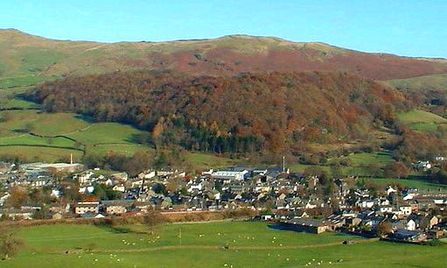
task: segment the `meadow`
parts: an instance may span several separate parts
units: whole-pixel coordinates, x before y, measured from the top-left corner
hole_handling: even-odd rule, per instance
[[[447,255],[447,247],[441,245],[436,247],[390,243],[333,233],[325,233],[318,235],[270,229],[265,222],[212,222],[210,223],[196,223],[168,224],[158,227],[152,235],[144,226],[135,225],[116,228],[87,225],[50,225],[23,227],[17,231],[17,236],[25,241],[25,246],[17,256],[10,260],[0,262],[1,267],[25,267],[31,264],[35,267],[60,267],[68,265],[72,267],[317,267],[442,267]],[[350,245],[342,245],[343,240],[351,240],[356,243]]]
[[[422,131],[428,131],[428,132],[437,130],[439,126],[443,125],[447,125],[447,119],[435,114],[428,112],[420,110],[413,110],[408,112],[399,114],[398,117],[403,123],[409,125],[410,129]]]
[[[418,91],[433,90],[440,91],[447,90],[446,83],[447,85],[447,74],[440,74],[436,75],[432,75],[402,79],[392,80],[385,82],[393,86],[404,88],[412,90],[420,90]]]
[[[154,152],[154,147],[138,144],[135,139],[139,135],[150,135],[149,132],[139,130],[129,125],[107,122],[94,122],[88,118],[71,113],[47,113],[37,110],[15,110],[13,111],[0,111],[0,118],[4,119],[0,121],[0,155],[17,156],[26,161],[40,161],[53,162],[68,159],[72,153],[75,161],[81,161],[84,150],[89,153],[104,155],[112,151],[118,154],[130,156],[139,151],[149,151]],[[195,152],[187,152],[186,158],[194,168],[208,168],[233,165],[235,161],[223,157]],[[18,99],[12,99],[20,104],[24,105],[28,102]]]

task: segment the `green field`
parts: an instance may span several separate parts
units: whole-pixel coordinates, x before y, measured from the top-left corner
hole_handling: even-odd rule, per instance
[[[76,267],[303,267],[307,266],[316,267],[443,267],[447,253],[447,247],[443,246],[434,247],[387,243],[333,233],[326,233],[317,235],[269,229],[265,223],[257,222],[220,222],[216,223],[174,224],[165,225],[157,230],[152,236],[141,226],[133,226],[120,232],[115,229],[86,225],[55,225],[28,227],[22,227],[17,233],[25,243],[24,249],[13,259],[0,262],[1,267],[25,267],[31,265],[35,267],[61,267],[65,266]],[[341,245],[342,240],[352,240],[356,242],[352,245]],[[229,249],[223,249],[226,244]]]
[[[353,166],[366,165],[373,163],[377,163],[381,166],[385,165],[390,162],[394,161],[390,152],[375,152],[371,153],[356,153],[350,154],[347,158],[351,160]]]
[[[70,158],[70,154],[74,155],[76,161],[80,161],[82,156],[81,150],[86,149],[88,153],[103,155],[111,151],[121,155],[131,156],[139,151],[154,151],[154,148],[138,144],[135,140],[136,135],[150,135],[150,133],[139,130],[131,126],[117,123],[92,122],[73,113],[47,113],[36,110],[21,110],[17,111],[0,111],[0,118],[8,118],[0,123],[0,155],[18,156],[22,159],[52,162]],[[227,158],[200,153],[188,152],[186,156],[187,161],[195,168],[204,168],[228,166],[234,165],[235,161]],[[31,132],[44,137],[32,136],[26,132]]]
[[[388,162],[394,161],[390,152],[380,151],[381,152],[363,153],[353,153],[345,157],[335,158],[329,159],[328,162],[329,163],[340,160],[345,159],[349,160],[351,166],[342,166],[340,167],[343,172],[347,174],[350,173],[354,173],[360,175],[356,173],[360,172],[359,168],[363,165],[364,167],[372,163],[377,163],[381,167],[385,166]],[[298,172],[302,173],[306,168],[313,167],[318,167],[327,172],[330,172],[330,168],[329,164],[325,165],[314,165],[298,164],[294,164],[289,167],[293,172]]]
[[[413,110],[408,112],[399,114],[398,117],[403,123],[407,124],[410,128],[414,130],[425,131],[436,131],[440,125],[447,125],[447,119],[432,113],[420,110]]]
[[[392,80],[385,82],[393,86],[413,90],[423,91],[426,90],[434,90],[438,91],[443,90],[447,90],[447,74],[442,74],[438,75],[433,75],[403,79]]]
[[[39,84],[44,82],[47,81],[58,79],[60,77],[55,76],[51,77],[41,76],[28,75],[30,76],[21,76],[5,78],[0,79],[0,89],[7,88],[24,87]]]
[[[373,178],[369,179],[365,179],[365,182],[369,180],[382,185],[385,187],[386,186],[399,184],[400,185],[412,188],[425,189],[437,189],[441,188],[443,189],[447,189],[447,186],[442,184],[438,184],[425,181],[416,179],[398,179],[378,178]]]
[[[0,146],[0,156],[11,156],[18,157],[24,162],[31,162],[44,161],[52,163],[52,162],[69,161],[70,157],[72,153],[74,161],[79,162],[82,160],[82,152],[76,150],[57,148],[45,147],[23,146]]]
[[[399,114],[398,117],[401,121],[408,124],[421,123],[446,123],[447,119],[432,113],[420,110],[413,110],[408,112]]]

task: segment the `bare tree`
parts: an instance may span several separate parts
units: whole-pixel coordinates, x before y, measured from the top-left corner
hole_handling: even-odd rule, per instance
[[[0,230],[0,253],[2,257],[4,260],[8,259],[16,254],[20,249],[23,245],[23,241],[17,238],[15,235],[9,228],[5,227],[1,227]]]

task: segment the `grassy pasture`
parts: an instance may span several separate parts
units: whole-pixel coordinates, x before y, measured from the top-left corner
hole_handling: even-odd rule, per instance
[[[447,119],[444,118],[435,114],[420,110],[413,110],[408,112],[399,114],[398,117],[403,123],[407,124],[410,128],[414,130],[431,132],[437,130],[439,126],[443,125],[447,125]]]
[[[84,129],[80,129],[67,135],[83,143],[90,144],[134,144],[133,137],[134,135],[144,133],[144,132],[136,129],[131,126],[117,123],[96,123],[87,125]],[[149,135],[149,133],[146,134]]]
[[[441,188],[443,189],[447,189],[447,185],[438,184],[425,181],[416,179],[401,179],[381,178],[372,178],[368,179],[364,179],[367,181],[369,180],[382,185],[385,187],[386,186],[399,184],[408,187],[422,189],[437,189]]]
[[[442,267],[447,251],[445,246],[434,247],[387,243],[333,233],[326,233],[318,235],[268,229],[266,223],[256,222],[219,222],[215,223],[175,224],[164,225],[153,235],[143,232],[144,226],[128,226],[128,232],[118,232],[110,228],[87,225],[55,225],[23,227],[18,231],[18,236],[24,240],[25,248],[15,258],[1,263],[2,267],[25,267],[31,263],[36,267],[61,267],[69,264],[74,267],[279,267],[307,267],[316,267]],[[341,245],[342,240],[353,240],[357,242],[352,245]],[[229,249],[222,249],[223,245],[228,245]],[[67,249],[72,253],[66,254]]]
[[[353,171],[353,169],[358,169],[362,165],[366,166],[372,163],[376,163],[380,166],[385,166],[388,162],[394,161],[390,152],[386,152],[380,151],[381,152],[363,153],[354,153],[349,155],[345,157],[351,161],[351,167],[341,167],[342,171],[346,173],[347,172]],[[298,164],[294,164],[290,166],[291,171],[296,172],[303,172],[306,168],[311,167],[318,167],[327,172],[330,172],[330,165],[314,165]],[[333,161],[340,160],[340,158],[333,158],[328,160],[329,162]]]
[[[417,77],[402,79],[392,80],[385,82],[396,87],[405,88],[412,90],[422,90],[420,91],[429,90],[434,90],[438,91],[443,90],[447,90],[447,74],[441,74],[437,75],[433,75]]]
[[[60,77],[56,76],[49,77],[43,76],[38,76],[31,75],[27,76],[22,76],[5,78],[1,78],[0,81],[0,87],[1,89],[8,88],[25,87],[42,83],[46,81],[53,80],[54,80]]]
[[[398,118],[405,123],[409,124],[422,123],[447,123],[447,119],[432,113],[420,110],[413,110],[408,112],[399,114]]]
[[[82,151],[74,150],[67,150],[67,148],[80,149],[84,149],[83,146],[77,148],[74,141],[67,139],[71,138],[85,145],[88,153],[92,153],[103,155],[111,151],[121,155],[131,156],[139,151],[153,151],[153,148],[136,143],[135,136],[140,134],[151,135],[147,132],[139,130],[131,126],[117,123],[92,122],[73,113],[47,113],[34,110],[24,110],[20,111],[0,111],[0,118],[8,118],[4,122],[0,122],[0,155],[16,156],[33,161],[38,160],[52,162],[62,158],[67,158],[72,152],[80,160]],[[235,161],[227,158],[205,154],[188,152],[186,156],[188,161],[196,168],[205,168],[227,166],[233,165]],[[37,137],[23,132],[28,128],[33,133],[39,135],[48,137]],[[18,145],[30,145],[17,150]],[[58,137],[51,138],[49,137],[62,135],[69,138]],[[58,147],[61,149],[53,148],[47,147]]]
[[[25,146],[0,146],[0,155],[5,156],[14,156],[18,157],[25,162],[43,161],[48,162],[54,162],[61,161],[61,159],[68,159],[72,153],[74,161],[81,161],[82,157],[82,152],[80,151],[70,149],[56,148],[37,146]]]

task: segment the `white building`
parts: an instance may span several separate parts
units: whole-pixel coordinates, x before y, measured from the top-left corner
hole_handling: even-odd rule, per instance
[[[81,215],[87,212],[95,213],[95,214],[99,213],[99,202],[78,202],[75,207],[75,213],[79,215]]]
[[[247,170],[242,170],[244,171],[216,171],[212,173],[212,178],[217,179],[221,179],[227,181],[242,181],[244,178],[245,174],[249,173],[248,172]]]

